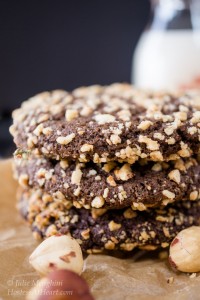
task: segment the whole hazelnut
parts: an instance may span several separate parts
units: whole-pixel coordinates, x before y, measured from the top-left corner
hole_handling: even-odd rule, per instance
[[[179,232],[170,245],[169,262],[172,267],[173,268],[183,272],[189,272],[193,273],[198,272],[200,271],[200,227],[196,226],[192,226]]]
[[[27,297],[27,300],[83,300],[94,300],[94,299],[90,292],[88,285],[84,279],[75,273],[71,271],[67,270],[57,270],[50,273],[47,277],[40,280],[35,287],[30,290]]]
[[[70,236],[63,235],[59,236],[52,236],[43,241],[34,251],[29,258],[30,264],[42,275],[47,275],[50,271],[58,269],[64,269],[71,270],[79,274],[82,272],[83,266],[83,258],[81,249],[79,245],[76,240]]]

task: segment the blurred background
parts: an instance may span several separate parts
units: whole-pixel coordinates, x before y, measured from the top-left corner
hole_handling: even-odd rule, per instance
[[[150,12],[150,5],[148,0],[112,0],[108,1],[76,0],[71,1],[63,0],[36,0],[32,1],[18,0],[0,0],[0,39],[1,43],[0,50],[0,157],[10,156],[15,148],[8,130],[11,120],[11,113],[13,109],[19,106],[22,101],[41,91],[55,89],[64,89],[71,90],[81,85],[102,84],[109,84],[113,82],[131,82],[131,66],[133,52],[140,35],[146,25]]]

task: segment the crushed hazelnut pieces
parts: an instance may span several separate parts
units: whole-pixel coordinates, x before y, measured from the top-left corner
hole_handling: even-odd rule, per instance
[[[58,144],[65,145],[69,144],[75,137],[75,134],[73,133],[64,137],[62,137],[62,136],[57,138],[56,140]]]

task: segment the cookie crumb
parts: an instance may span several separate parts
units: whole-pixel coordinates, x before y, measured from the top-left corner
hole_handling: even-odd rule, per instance
[[[189,277],[192,279],[197,277],[197,273],[192,273]]]
[[[174,281],[174,277],[171,277],[167,279],[167,282],[168,284],[172,284]]]

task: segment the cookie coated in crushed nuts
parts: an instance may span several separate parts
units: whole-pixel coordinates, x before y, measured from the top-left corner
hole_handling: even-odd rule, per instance
[[[125,163],[110,162],[103,164],[69,162],[65,160],[60,161],[53,161],[43,157],[29,156],[28,160],[16,158],[15,163],[16,177],[23,188],[41,188],[52,195],[54,198],[67,199],[73,203],[78,208],[82,207],[89,208],[111,208],[109,209],[129,207],[131,206],[136,210],[144,210],[151,207],[164,206],[170,203],[181,200],[187,200],[195,201],[200,198],[200,166],[197,160],[193,158],[181,159],[173,161],[158,163],[144,161],[139,161],[132,165]]]
[[[76,208],[70,205],[69,201],[54,199],[46,193],[41,190],[33,191],[20,191],[18,207],[22,215],[30,225],[32,229],[34,237],[38,239],[44,238],[58,234],[69,234],[76,239],[84,252],[91,253],[98,253],[103,251],[104,249],[111,250],[131,251],[137,247],[146,250],[154,250],[158,248],[167,248],[172,240],[181,230],[194,225],[200,225],[200,201],[180,201],[175,204],[170,204],[164,208],[150,209],[146,211],[134,211],[130,208],[118,210],[94,209]]]
[[[138,90],[128,84],[115,83],[109,86],[101,86],[97,85],[86,87],[81,87],[70,92],[59,90],[39,94],[24,102],[21,107],[13,112],[13,124],[10,129],[17,147],[26,150],[36,150],[45,156],[56,159],[68,158],[82,162],[91,161],[98,163],[103,163],[113,160],[132,164],[140,158],[144,158],[154,161],[165,161],[188,157],[199,152],[200,124],[200,97],[198,93],[191,92],[176,94],[171,94]]]

